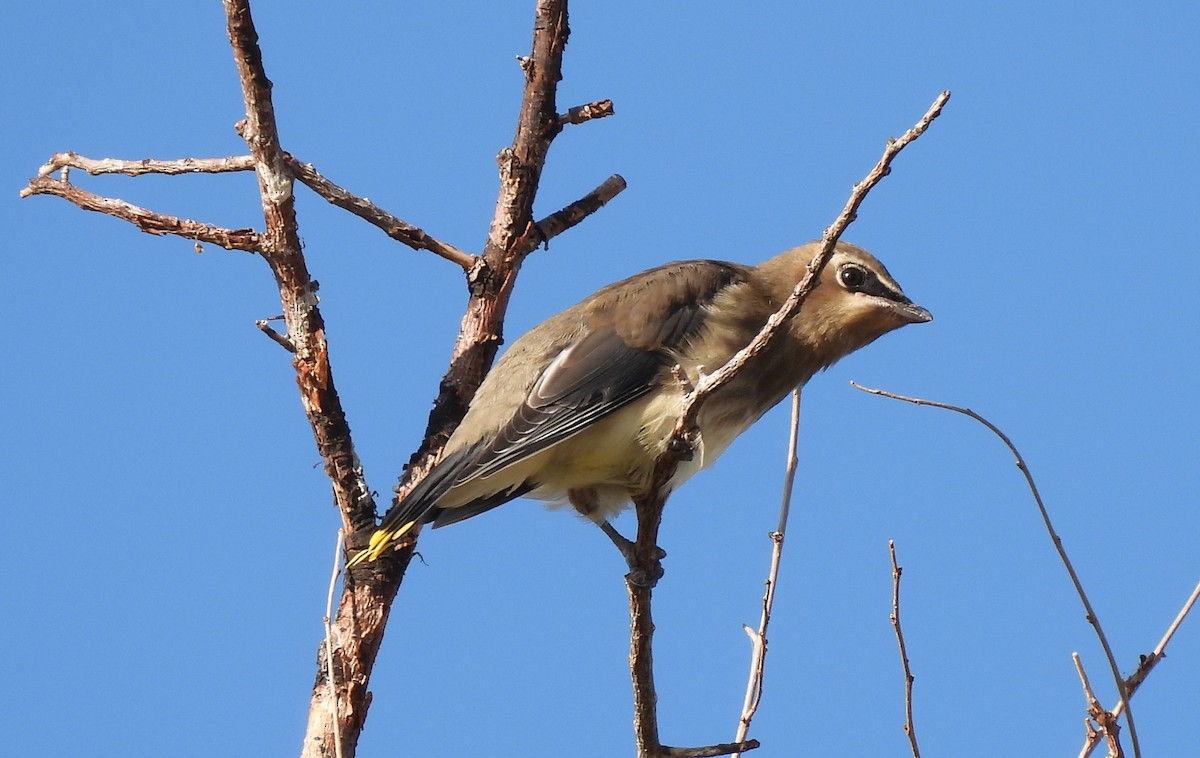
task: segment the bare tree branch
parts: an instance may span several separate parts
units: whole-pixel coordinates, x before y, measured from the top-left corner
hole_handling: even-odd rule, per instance
[[[1195,604],[1200,595],[1200,584],[1199,582],[1155,648],[1149,655],[1143,656],[1138,668],[1126,681],[1127,690],[1130,696],[1138,689],[1150,672],[1165,655],[1165,648]],[[1117,707],[1114,711],[1119,712],[1123,706],[1119,702]]]
[[[312,164],[299,161],[289,154],[284,154],[284,161],[298,179],[327,201],[354,214],[378,227],[390,237],[414,249],[425,249],[457,264],[468,272],[476,263],[476,257],[429,235],[424,231],[379,208],[368,199],[355,196],[327,179],[315,170]]]
[[[657,578],[648,573],[638,574],[635,569],[625,577],[630,606],[631,633],[629,658],[634,697],[634,721],[635,741],[638,758],[654,758],[661,753],[662,746],[659,735],[657,713],[657,695],[655,685],[652,653],[653,649],[652,587]],[[657,534],[663,509],[635,500],[638,524],[638,538],[635,544],[635,565],[648,567],[642,571],[651,571],[657,556]],[[645,542],[655,546],[653,557],[637,555],[639,548],[644,549]]]
[[[610,200],[626,188],[626,181],[620,175],[613,175],[586,195],[539,221],[535,224],[542,243],[546,242],[573,227],[605,205]]]
[[[534,239],[532,246],[516,244],[526,237],[533,223],[532,206],[550,143],[562,128],[556,109],[556,88],[561,76],[563,51],[569,35],[566,0],[538,0],[531,57],[522,59],[526,84],[513,145],[502,150],[497,157],[501,180],[500,194],[483,255],[489,266],[498,272],[504,259],[511,260],[511,276],[515,275],[522,257],[536,247],[539,241]],[[505,291],[502,283],[497,292]]]
[[[67,200],[84,210],[102,213],[124,220],[137,226],[143,232],[158,235],[170,234],[219,246],[226,249],[256,252],[260,250],[262,241],[254,229],[227,229],[152,211],[119,199],[100,196],[83,189],[64,180],[41,176],[29,180],[28,186],[19,193],[21,197],[36,195],[54,195]]]
[[[276,277],[289,342],[295,349],[293,361],[303,406],[325,466],[342,519],[344,533],[350,534],[374,524],[375,506],[354,448],[344,411],[334,385],[324,327],[313,283],[302,252],[295,212],[292,174],[285,162],[274,115],[271,91],[247,0],[224,0],[227,27],[247,114],[238,127],[254,160],[266,226],[260,251]],[[331,665],[319,666],[304,750],[333,757],[340,751],[352,756],[369,704],[365,683],[373,666],[390,602],[399,582],[347,582],[331,637],[338,642]],[[404,570],[394,565],[388,567],[392,572]],[[347,608],[359,609],[357,613],[347,613]]]
[[[631,673],[634,688],[635,722],[639,758],[648,758],[659,755],[659,749],[652,658],[653,625],[649,611],[652,589],[662,572],[657,538],[664,505],[669,492],[664,491],[679,463],[693,452],[697,417],[702,403],[714,390],[730,380],[748,360],[763,349],[788,319],[798,313],[804,301],[817,285],[821,272],[832,256],[836,243],[871,189],[889,173],[891,163],[903,148],[919,137],[937,117],[951,95],[943,91],[914,127],[899,138],[888,141],[881,159],[862,181],[855,185],[843,210],[824,234],[821,248],[808,267],[808,273],[796,286],[791,295],[769,319],[754,340],[714,373],[702,377],[694,389],[685,394],[680,415],[667,446],[656,462],[648,491],[655,494],[634,499],[639,531],[632,550],[631,572],[626,578],[631,617]]]
[[[635,567],[625,579],[630,600],[631,630],[630,666],[634,687],[634,723],[637,758],[687,758],[736,754],[759,747],[757,739],[695,748],[668,747],[662,744],[659,737],[657,714],[657,698],[654,681],[652,653],[652,642],[654,626],[651,613],[653,584],[659,577],[653,574],[643,574]],[[659,558],[656,538],[662,512],[661,506],[656,508],[646,500],[640,499],[635,502],[638,520],[638,539],[634,546],[635,565],[657,565]],[[653,562],[648,561],[649,556],[638,555],[638,551],[645,550],[643,535],[655,535],[647,541],[653,551]]]
[[[970,409],[944,403],[899,395],[879,389],[868,388],[851,381],[852,386],[864,392],[924,406],[935,407],[965,415],[984,425],[998,437],[1015,457],[1016,464],[1023,474],[1057,552],[1067,571],[1087,614],[1087,619],[1094,629],[1108,660],[1111,673],[1122,701],[1128,702],[1128,691],[1105,633],[1076,572],[1063,546],[1062,540],[1054,528],[1029,468],[1013,443],[1005,433],[985,418]],[[1135,758],[1140,758],[1140,750],[1131,710],[1127,705],[1126,719]]]
[[[304,163],[284,151],[282,158],[293,176],[329,202],[355,214],[380,228],[390,237],[414,249],[427,249],[457,264],[469,272],[477,261],[476,257],[432,237],[422,230],[377,207],[367,199],[355,196],[322,176],[311,163]],[[146,174],[177,175],[191,173],[215,173],[253,171],[256,165],[253,156],[238,156],[211,159],[187,158],[168,160],[145,159],[127,160],[110,158],[93,159],[69,151],[54,154],[38,171],[38,176],[43,177],[65,168],[78,168],[92,175],[119,174],[134,177]]]
[[[497,203],[482,256],[485,265],[471,270],[471,294],[450,359],[427,424],[424,441],[410,459],[392,506],[429,471],[437,454],[462,416],[497,352],[501,340],[503,321],[517,273],[525,256],[543,241],[532,218],[533,201],[550,143],[561,129],[555,108],[556,85],[561,78],[562,56],[568,34],[566,0],[537,0],[531,56],[521,59],[525,82],[514,142],[497,155],[501,183]],[[367,530],[348,543],[353,549],[360,549],[370,538]],[[394,555],[411,554],[411,547]]]
[[[890,619],[897,642],[903,670],[905,683],[905,713],[906,717],[904,729],[910,743],[910,747],[914,758],[920,758],[920,753],[915,733],[915,727],[913,718],[912,689],[914,678],[911,671],[900,620],[899,592],[902,570],[897,561],[894,542],[889,540],[888,546],[892,569],[893,590],[892,599],[892,611],[890,615]]]
[[[559,125],[576,124],[581,124],[589,120],[607,117],[614,114],[613,101],[605,99],[570,108],[565,114],[558,115]]]
[[[219,173],[249,171],[254,170],[254,160],[250,155],[221,158],[186,158],[170,160],[142,159],[138,160],[104,159],[92,159],[69,151],[54,154],[38,171],[38,176],[46,176],[63,168],[79,168],[91,175],[118,174],[133,176],[148,174],[178,175],[192,173]]]
[[[441,447],[461,419],[480,382],[493,361],[500,344],[503,320],[521,261],[541,243],[532,216],[532,205],[550,142],[561,130],[555,110],[555,91],[561,77],[562,55],[568,33],[565,0],[539,0],[536,7],[531,57],[521,59],[526,76],[516,132],[512,145],[501,150],[498,159],[501,180],[498,200],[482,256],[486,266],[473,269],[479,278],[472,280],[471,296],[427,426],[424,440],[409,462],[392,504],[393,508],[427,472]],[[411,546],[350,572],[371,570],[405,554],[411,556]],[[348,544],[355,552],[367,543],[372,528],[348,539]]]

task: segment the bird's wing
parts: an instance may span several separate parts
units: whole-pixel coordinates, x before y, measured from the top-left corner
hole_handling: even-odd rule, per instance
[[[675,351],[697,332],[704,320],[704,308],[722,289],[746,276],[743,267],[714,261],[695,261],[665,265],[615,285],[612,305],[593,314],[579,338],[564,348],[536,379],[524,401],[509,420],[474,455],[474,464],[461,471],[455,485],[490,475],[569,438],[653,390],[658,383],[662,369],[675,363]]]
[[[610,328],[589,332],[561,352],[540,375],[515,413],[475,455],[474,465],[460,476],[459,483],[490,475],[572,436],[650,391],[666,358],[661,353],[629,347],[614,330]]]

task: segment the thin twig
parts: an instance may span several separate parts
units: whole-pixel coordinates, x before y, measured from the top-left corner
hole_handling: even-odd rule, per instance
[[[330,181],[318,172],[312,164],[301,162],[289,154],[284,154],[284,161],[298,179],[320,196],[332,204],[354,214],[376,226],[391,238],[417,250],[425,249],[457,264],[468,272],[476,262],[476,257],[431,236],[421,229],[381,209],[368,199],[356,196]]]
[[[101,159],[92,159],[71,151],[53,154],[48,162],[39,168],[38,175],[43,177],[67,167],[81,169],[91,175],[114,174],[133,176],[148,174],[178,175],[192,173],[217,173],[254,171],[254,159],[248,155],[219,158],[187,158],[168,160],[149,159],[129,160],[109,158]]]
[[[905,683],[905,713],[906,717],[904,729],[910,743],[913,758],[920,758],[920,753],[915,732],[915,726],[913,716],[912,693],[914,678],[912,674],[901,625],[899,600],[900,596],[900,583],[902,570],[897,561],[894,541],[889,540],[888,546],[892,569],[892,581],[893,587],[891,621],[897,642],[903,670]]]
[[[330,716],[334,737],[335,758],[343,758],[343,749],[338,711],[337,681],[333,656],[333,633],[331,621],[333,609],[333,599],[337,581],[340,574],[343,553],[344,531],[338,528],[333,563],[333,568],[328,589],[326,609],[323,619],[325,630],[325,641],[326,673],[330,703],[334,706]]]
[[[776,530],[768,534],[773,544],[769,571],[765,584],[760,621],[756,631],[747,626],[743,627],[752,643],[750,672],[735,741],[740,742],[746,739],[752,719],[758,708],[762,698],[767,642],[767,631],[772,611],[795,478],[798,465],[797,455],[801,400],[801,389],[793,390],[789,437],[781,506]],[[739,752],[734,758],[741,758]]]
[[[1149,673],[1165,655],[1165,648],[1200,596],[1200,583],[1198,583],[1185,603],[1155,648],[1150,654],[1143,657],[1136,671],[1126,681],[1127,690],[1130,696],[1138,689]],[[1114,711],[1119,712],[1123,707],[1123,703],[1119,703]]]
[[[143,232],[156,235],[169,234],[219,246],[226,249],[258,252],[263,241],[254,229],[227,229],[152,211],[116,198],[105,197],[92,193],[66,181],[46,176],[40,176],[29,180],[28,186],[20,191],[21,198],[33,195],[51,195],[63,198],[84,210],[102,213],[134,224]]]
[[[796,473],[798,469],[798,440],[802,393],[802,388],[798,387],[793,391],[787,460],[785,468],[785,476],[781,498],[781,506],[776,531],[780,536],[779,542],[781,543],[786,532],[789,518]],[[774,585],[774,574],[772,574],[772,585]]]
[[[851,385],[860,390],[869,393],[924,406],[935,407],[965,415],[982,424],[999,437],[1016,459],[1016,464],[1023,474],[1057,552],[1068,573],[1087,614],[1087,619],[1094,629],[1104,651],[1117,689],[1122,701],[1128,701],[1128,692],[1110,645],[1082,584],[1063,546],[1062,540],[1054,528],[1029,468],[1015,446],[1006,434],[988,420],[970,409],[939,402],[904,396],[878,389],[864,387],[852,381]],[[1135,758],[1140,758],[1140,750],[1131,708],[1126,706],[1126,717]]]

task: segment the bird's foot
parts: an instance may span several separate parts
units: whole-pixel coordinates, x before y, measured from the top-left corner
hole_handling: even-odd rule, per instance
[[[608,522],[604,521],[599,524],[600,528],[621,553],[630,569],[627,579],[639,587],[653,587],[664,574],[660,561],[668,555],[662,548],[655,546],[654,553],[649,566],[644,566],[638,558],[635,543],[622,535]]]

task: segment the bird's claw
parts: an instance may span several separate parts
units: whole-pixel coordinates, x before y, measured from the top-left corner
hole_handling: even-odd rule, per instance
[[[653,587],[664,574],[660,561],[668,555],[661,547],[655,546],[653,558],[650,566],[643,566],[638,559],[635,543],[622,535],[610,524],[606,521],[599,524],[600,528],[621,553],[625,560],[630,572],[627,577],[631,583],[643,587]]]

